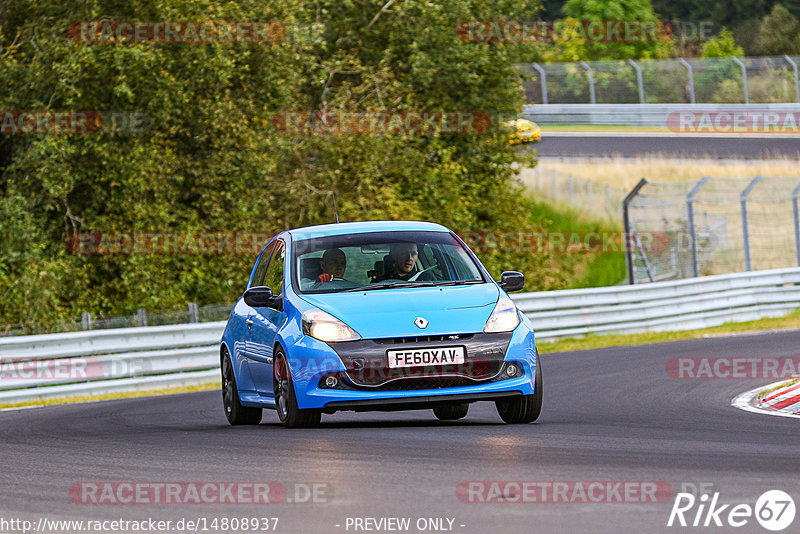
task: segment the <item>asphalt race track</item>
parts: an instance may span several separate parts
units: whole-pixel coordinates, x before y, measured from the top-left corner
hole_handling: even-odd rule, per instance
[[[722,503],[753,503],[766,490],[779,489],[800,498],[800,425],[798,420],[743,412],[729,405],[736,394],[766,383],[762,380],[679,380],[668,377],[665,363],[676,356],[797,356],[800,331],[786,331],[768,334],[714,338],[635,347],[544,355],[545,398],[543,414],[538,423],[520,426],[502,425],[492,404],[474,404],[465,420],[454,423],[437,422],[430,411],[325,415],[320,429],[288,430],[278,425],[275,413],[268,410],[260,427],[229,427],[224,418],[218,391],[0,412],[2,443],[2,518],[162,519],[244,517],[280,517],[277,532],[309,533],[354,532],[345,528],[347,517],[410,517],[413,532],[417,518],[452,518],[454,532],[472,533],[695,532],[709,529],[666,525],[673,499],[658,503],[468,503],[457,499],[456,488],[463,481],[666,481],[677,492],[686,484],[712,484]],[[246,481],[327,484],[329,502],[255,505],[74,504],[69,498],[69,486],[81,481]],[[717,528],[712,531],[765,532],[752,517],[745,528]],[[785,532],[799,532],[799,516]]]
[[[584,133],[576,134],[552,133],[548,134],[545,125],[542,140],[533,146],[541,157],[600,157],[611,156],[634,157],[652,155],[680,158],[750,159],[767,159],[800,158],[800,136],[790,137],[759,137],[698,135],[694,136],[683,134],[646,134],[616,135]]]

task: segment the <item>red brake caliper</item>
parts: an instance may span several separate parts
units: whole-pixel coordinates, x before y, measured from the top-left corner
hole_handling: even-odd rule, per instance
[[[286,363],[285,358],[281,357],[277,359],[274,368],[274,372],[276,379],[281,380],[286,380],[287,376],[286,371],[286,366],[285,368]]]

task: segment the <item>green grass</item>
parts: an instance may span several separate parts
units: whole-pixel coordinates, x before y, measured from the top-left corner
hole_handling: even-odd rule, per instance
[[[779,329],[800,329],[800,309],[783,317],[736,323],[726,323],[719,326],[696,330],[692,330],[668,332],[654,332],[625,335],[588,335],[582,338],[570,338],[548,342],[544,340],[537,342],[537,349],[544,354],[619,346],[627,346],[648,344],[726,335],[727,334],[768,331]]]
[[[615,285],[624,280],[627,276],[624,252],[608,252],[606,253],[564,254],[554,255],[556,260],[562,263],[562,268],[570,273],[567,289],[608,286]],[[549,231],[566,233],[575,232],[617,232],[621,231],[620,227],[613,222],[587,218],[576,211],[566,206],[554,204],[548,201],[534,199],[534,208],[531,214],[531,218]]]
[[[603,254],[594,254],[589,264],[585,273],[580,277],[573,281],[570,288],[585,288],[611,286],[619,283],[627,277],[625,258],[624,254],[616,253],[607,253]]]

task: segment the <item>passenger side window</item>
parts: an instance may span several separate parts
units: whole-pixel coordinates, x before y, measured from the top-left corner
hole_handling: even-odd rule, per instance
[[[251,287],[261,286],[269,261],[271,254],[274,249],[275,243],[273,243],[266,248],[259,257],[252,280]]]
[[[277,240],[274,252],[267,268],[262,285],[267,286],[271,288],[275,296],[282,296],[282,290],[284,274],[284,262],[285,248],[283,242]]]

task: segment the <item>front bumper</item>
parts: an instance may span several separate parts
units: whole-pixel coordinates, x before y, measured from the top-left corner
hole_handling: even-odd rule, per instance
[[[332,345],[347,371],[335,374],[341,379],[338,389],[347,389],[368,391],[397,390],[437,389],[467,385],[498,379],[504,369],[504,360],[512,334],[478,334],[423,336],[408,338],[378,339],[338,343]],[[467,356],[464,363],[426,366],[391,368],[387,366],[387,353],[392,350],[419,354],[426,349],[446,347],[462,349]]]
[[[479,400],[494,400],[509,395],[529,395],[534,393],[534,380],[537,361],[534,336],[529,320],[523,315],[520,324],[502,344],[505,348],[498,352],[497,338],[491,339],[492,343],[484,343],[483,359],[500,364],[511,362],[518,364],[520,371],[519,376],[498,380],[485,380],[470,384],[453,387],[421,388],[404,390],[395,388],[368,387],[364,385],[367,381],[349,389],[333,389],[321,387],[320,381],[327,375],[352,372],[352,358],[341,357],[337,351],[345,354],[345,347],[342,343],[335,350],[329,345],[307,336],[301,336],[295,344],[288,348],[288,353],[298,405],[300,409],[322,409],[328,412],[347,410],[421,409],[438,403],[457,402],[473,402]],[[393,346],[386,343],[380,354]],[[357,357],[365,357],[363,352],[356,351]],[[488,340],[475,333],[475,339]],[[475,372],[485,367],[477,366],[472,368]],[[362,344],[359,348],[369,344]]]

